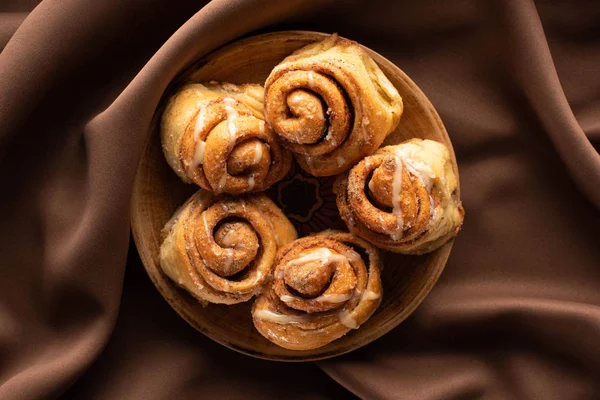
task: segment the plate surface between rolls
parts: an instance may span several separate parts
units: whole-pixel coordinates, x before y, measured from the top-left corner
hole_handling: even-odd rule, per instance
[[[373,316],[357,330],[321,348],[304,351],[287,350],[272,343],[260,335],[253,326],[250,310],[252,301],[232,306],[216,305],[203,306],[196,300],[174,284],[162,273],[158,261],[162,229],[173,213],[198,187],[182,183],[165,161],[160,145],[159,122],[163,102],[161,102],[151,123],[148,141],[139,166],[134,186],[131,209],[131,223],[135,242],[142,261],[151,280],[173,309],[193,327],[215,341],[234,350],[259,358],[282,361],[311,361],[333,357],[359,348],[382,336],[407,318],[428,294],[443,270],[452,247],[452,241],[433,252],[423,256],[405,256],[382,252],[384,266],[382,277],[384,291],[382,304]],[[263,83],[274,66],[293,51],[305,45],[329,36],[323,33],[300,31],[287,31],[260,35],[241,40],[225,46],[202,58],[174,80],[165,93],[163,99],[177,87],[186,81],[227,81],[235,83]],[[331,178],[313,178],[294,167],[285,179],[268,190],[267,194],[280,205],[294,224],[301,236],[311,231],[341,227],[331,192]],[[456,161],[448,135],[436,111],[420,89],[395,65],[377,53],[366,49],[398,90],[404,101],[404,112],[398,128],[386,139],[384,145],[395,144],[411,138],[433,139],[445,144],[450,151],[454,170],[458,178]],[[302,208],[285,201],[293,197],[298,193],[305,193]]]

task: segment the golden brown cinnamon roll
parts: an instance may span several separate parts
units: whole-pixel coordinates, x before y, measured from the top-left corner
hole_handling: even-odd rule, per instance
[[[201,301],[210,303],[231,304],[247,301],[255,294],[259,292],[266,279],[270,276],[278,248],[294,240],[297,236],[295,229],[279,208],[264,195],[250,195],[233,198],[229,196],[216,196],[201,189],[188,200],[174,215],[163,230],[164,240],[160,250],[160,265],[166,275]]]
[[[193,182],[205,189],[218,193],[239,194],[264,190],[285,176],[291,165],[291,153],[281,147],[270,127],[265,123],[263,113],[263,89],[260,85],[250,84],[237,86],[230,83],[220,83],[212,82],[203,84],[193,83],[184,86],[168,100],[161,122],[161,137],[165,156],[170,166],[185,183]]]
[[[278,256],[271,286],[267,285],[253,305],[252,314],[255,327],[266,338],[284,348],[296,350],[306,350],[321,347],[344,335],[352,329],[357,329],[370,318],[381,302],[382,290],[380,275],[380,260],[377,249],[365,241],[351,234],[332,230],[301,238],[282,248]]]
[[[401,144],[382,148],[373,155],[365,158],[348,172],[338,177],[334,187],[337,197],[338,209],[349,230],[381,248],[399,253],[410,254],[422,254],[435,250],[458,233],[464,219],[464,210],[457,194],[458,183],[452,168],[448,149],[440,143],[430,140],[412,139]]]
[[[396,89],[365,50],[355,42],[341,38],[335,34],[324,40],[308,45],[294,52],[273,69],[265,84],[265,115],[268,122],[279,136],[282,144],[293,151],[302,169],[316,176],[330,176],[345,171],[365,156],[373,153],[396,127],[403,110],[402,100]]]

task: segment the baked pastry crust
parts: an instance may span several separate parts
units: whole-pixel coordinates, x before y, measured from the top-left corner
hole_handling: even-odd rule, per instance
[[[258,331],[269,340],[282,347],[294,350],[306,350],[321,347],[337,339],[353,329],[357,329],[369,319],[381,302],[382,290],[380,274],[381,264],[377,249],[365,241],[349,233],[329,230],[295,240],[280,250],[274,271],[272,283],[266,286],[252,307],[253,322]]]
[[[274,68],[265,83],[265,117],[279,137],[282,144],[294,152],[297,161],[303,169],[315,176],[332,176],[347,170],[362,158],[374,152],[397,126],[403,110],[402,100],[398,92],[374,61],[358,43],[341,38],[335,34],[326,39],[306,46],[294,52]]]
[[[435,250],[447,241],[456,236],[463,222],[464,210],[457,194],[458,182],[452,168],[448,149],[440,143],[430,140],[412,139],[397,145],[384,147],[360,162],[348,172],[339,176],[334,186],[339,211],[349,230],[379,247],[394,252],[408,254],[422,254]]]
[[[168,163],[178,176],[186,183],[194,183],[207,190],[217,193],[238,194],[263,191],[285,176],[291,167],[292,156],[290,152],[280,146],[274,133],[264,120],[263,109],[263,87],[255,84],[236,85],[229,83],[208,82],[203,84],[197,83],[186,84],[168,100],[161,119],[161,137],[164,154]]]
[[[209,192],[201,189],[179,208],[162,230],[164,239],[160,249],[160,264],[163,271],[171,280],[204,303],[233,304],[246,301],[259,292],[262,286],[270,276],[278,248],[296,239],[297,234],[293,226],[279,208],[264,195],[247,195],[234,198],[230,196],[216,196]]]

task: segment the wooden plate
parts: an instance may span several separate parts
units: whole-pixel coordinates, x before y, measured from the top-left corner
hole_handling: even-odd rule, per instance
[[[233,306],[211,305],[204,307],[184,291],[176,287],[161,271],[158,262],[161,230],[176,208],[198,189],[194,186],[182,183],[166,163],[160,147],[159,122],[162,106],[158,106],[150,128],[150,135],[139,166],[133,190],[131,220],[134,238],[140,255],[148,274],[159,291],[177,313],[196,329],[217,342],[234,350],[259,358],[283,361],[308,361],[328,358],[349,352],[369,343],[385,334],[408,317],[428,294],[442,272],[452,247],[451,241],[435,252],[422,256],[404,256],[388,253],[384,254],[384,270],[382,276],[384,295],[380,308],[361,328],[317,350],[295,351],[281,348],[262,337],[254,328],[250,313],[251,301]],[[163,100],[183,82],[191,80],[200,81],[214,80],[238,83],[263,83],[273,67],[294,50],[328,36],[322,33],[299,31],[287,31],[254,36],[228,45],[204,57],[173,81],[163,96]],[[367,49],[402,96],[405,108],[399,127],[386,139],[386,144],[395,144],[410,138],[427,138],[443,142],[450,150],[455,171],[458,176],[455,158],[448,135],[435,109],[414,82],[396,66],[380,55]],[[333,227],[338,223],[331,197],[328,178],[320,179],[295,175],[279,184],[269,192],[276,201],[281,201],[285,188],[296,184],[313,185],[319,207],[326,207],[324,212],[309,210],[307,216],[291,219],[302,232],[318,229],[330,221]],[[288,214],[298,214],[298,210],[289,211],[284,208]],[[321,214],[330,215],[323,219]]]

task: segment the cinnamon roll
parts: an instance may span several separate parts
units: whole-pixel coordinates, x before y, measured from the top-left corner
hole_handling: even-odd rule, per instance
[[[163,230],[164,240],[160,249],[160,264],[163,271],[170,279],[204,303],[232,304],[246,301],[259,292],[262,286],[271,273],[278,248],[294,240],[297,236],[295,229],[280,209],[264,195],[249,195],[233,198],[229,196],[215,196],[211,193],[201,189],[190,198],[174,215]]]
[[[299,165],[314,176],[332,176],[347,170],[362,158],[374,152],[397,126],[403,110],[402,100],[397,90],[380,69],[376,63],[358,43],[341,38],[335,34],[322,41],[308,45],[294,52],[273,69],[265,84],[265,117],[279,137],[282,144],[294,152]]]
[[[280,250],[273,276],[273,282],[266,286],[253,305],[252,314],[254,325],[261,334],[269,340],[282,347],[295,350],[306,350],[321,347],[337,339],[353,329],[357,329],[370,318],[381,302],[382,290],[380,275],[380,260],[377,249],[365,241],[349,233],[329,230],[314,235],[301,238],[289,244]]]
[[[285,176],[291,166],[292,154],[278,143],[276,136],[265,122],[263,114],[263,87],[255,84],[236,85],[229,83],[210,82],[205,84],[191,83],[184,86],[168,100],[161,121],[161,136],[164,154],[170,166],[185,183],[194,183],[207,190],[217,193],[237,194],[262,191]]]
[[[458,181],[453,171],[448,149],[442,144],[431,140],[412,139],[398,145],[384,147],[360,162],[348,172],[338,177],[334,186],[339,211],[350,231],[367,240],[378,247],[394,252],[408,254],[423,254],[434,250],[458,234],[464,218],[464,209],[457,195]]]

